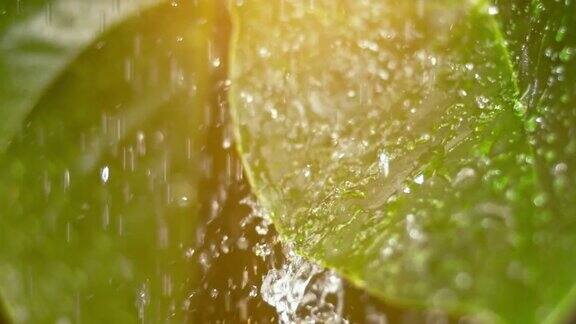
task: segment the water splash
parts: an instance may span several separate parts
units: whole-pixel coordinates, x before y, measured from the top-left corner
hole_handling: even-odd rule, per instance
[[[317,265],[304,259],[296,254],[290,246],[285,247],[286,262],[278,269],[270,269],[265,276],[260,290],[263,300],[275,308],[278,313],[280,323],[349,323],[342,317],[343,297],[343,289],[341,279],[331,271],[325,271]]]

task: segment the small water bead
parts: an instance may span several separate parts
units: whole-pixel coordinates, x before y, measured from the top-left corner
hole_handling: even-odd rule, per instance
[[[201,252],[198,259],[199,259],[199,262],[202,266],[204,270],[208,270],[210,267],[210,258],[207,252]]]
[[[423,134],[419,137],[419,141],[421,141],[425,143],[426,142],[430,141],[432,138],[432,137],[429,133],[425,133]]]
[[[471,168],[467,167],[465,167],[460,170],[457,174],[452,183],[454,187],[461,187],[459,188],[467,187],[475,182],[477,175],[475,170]]]
[[[420,173],[422,174],[417,175],[414,180],[415,183],[421,185],[424,183],[425,177],[424,179],[424,174]]]
[[[249,243],[247,239],[243,236],[238,239],[236,244],[239,249],[241,250],[245,250],[249,247]]]
[[[191,247],[190,247],[188,248],[187,248],[185,252],[185,256],[187,259],[191,259],[195,254],[195,249]]]
[[[224,235],[220,243],[220,248],[222,252],[222,253],[226,254],[230,252],[229,239],[230,238],[226,235]]]
[[[278,110],[274,108],[270,108],[268,111],[270,112],[270,115],[272,119],[277,119],[279,115]]]
[[[487,97],[481,96],[477,96],[476,99],[476,101],[478,108],[483,109],[484,109],[489,105],[490,101]]]
[[[540,207],[544,206],[547,202],[548,201],[548,197],[547,194],[543,193],[540,193],[533,199],[533,203],[536,207]]]
[[[392,256],[395,252],[399,250],[401,246],[397,238],[393,237],[385,241],[384,247],[381,251],[381,255],[383,259],[387,259]]]
[[[566,34],[567,30],[567,29],[564,25],[557,30],[556,36],[555,34],[555,39],[557,42],[561,42],[564,38]]]
[[[390,158],[387,152],[384,151],[379,154],[378,159],[379,170],[384,177],[388,177],[390,172]]]
[[[188,207],[190,204],[190,199],[186,196],[181,196],[177,198],[177,205],[180,207]]]
[[[558,176],[564,175],[567,172],[568,168],[567,164],[562,162],[557,164],[556,164],[553,169],[553,175]]]
[[[361,40],[359,41],[358,42],[358,46],[363,49],[367,49],[374,52],[378,52],[379,48],[378,44],[375,42],[368,40]]]
[[[260,218],[260,219],[259,223],[255,226],[255,230],[258,235],[262,236],[267,235],[269,231],[269,227],[271,226],[271,222],[267,216],[265,217],[261,217],[260,215],[256,216]]]
[[[562,62],[566,62],[570,61],[573,56],[575,52],[575,51],[573,48],[567,47],[560,52],[559,57]]]
[[[499,10],[497,6],[492,5],[488,7],[488,14],[492,16],[497,15],[499,12]]]
[[[250,288],[249,296],[252,297],[256,297],[258,294],[258,288],[256,286],[252,285]]]
[[[561,65],[557,65],[559,66],[554,67],[552,72],[556,75],[556,79],[559,81],[564,81],[565,77],[565,70],[566,70],[565,66]]]
[[[63,189],[66,191],[70,186],[71,176],[70,177],[70,172],[67,168],[64,173],[63,185]]]
[[[268,232],[268,225],[262,224],[261,225],[257,225],[255,228],[256,233],[262,236],[266,235]]]
[[[144,156],[146,153],[145,135],[144,132],[140,131],[138,131],[136,136],[137,142],[136,148],[137,152],[140,156]]]
[[[251,94],[246,92],[242,92],[241,91],[240,96],[247,104],[250,104],[254,102],[254,96]]]
[[[312,173],[311,168],[311,167],[308,163],[304,169],[303,173],[304,177],[308,178],[310,177]]]
[[[108,183],[110,176],[110,170],[108,166],[106,166],[102,168],[101,173],[101,179],[104,184]]]
[[[265,47],[260,47],[258,51],[258,55],[262,58],[267,58],[271,56],[271,53],[269,49]]]
[[[421,231],[419,227],[419,225],[414,214],[408,214],[406,218],[406,230],[410,238],[416,241],[421,241],[425,239],[424,235]]]
[[[264,259],[271,254],[272,250],[270,246],[266,243],[256,243],[253,248],[253,252],[258,256]]]
[[[383,69],[382,69],[378,71],[378,75],[380,79],[385,81],[389,80],[390,76],[390,74],[387,70]]]

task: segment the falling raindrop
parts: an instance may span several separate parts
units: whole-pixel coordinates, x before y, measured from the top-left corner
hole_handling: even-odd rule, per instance
[[[104,184],[108,183],[110,175],[110,170],[108,166],[106,166],[101,169],[101,174],[100,176],[101,180]]]

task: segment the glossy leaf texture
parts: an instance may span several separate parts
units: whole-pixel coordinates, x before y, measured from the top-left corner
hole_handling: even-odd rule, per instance
[[[572,1],[544,1],[540,0],[522,1],[499,0],[497,4],[501,9],[503,30],[506,34],[518,75],[518,80],[521,88],[522,116],[533,154],[541,190],[536,201],[544,207],[547,213],[542,214],[543,228],[535,239],[550,247],[546,265],[556,272],[546,281],[572,289],[552,315],[553,319],[560,320],[574,313],[573,307],[576,303],[576,287],[574,287],[574,265],[573,247],[576,242],[573,234],[576,230],[574,206],[576,202],[576,108],[576,67],[574,60],[576,45],[576,3]]]
[[[292,242],[301,253],[335,270],[385,300],[400,305],[437,308],[453,313],[472,314],[484,320],[518,323],[558,322],[569,314],[576,267],[573,248],[576,239],[570,191],[573,187],[569,174],[574,156],[568,148],[576,124],[572,122],[574,85],[569,66],[574,16],[573,2],[507,1],[361,1],[233,1],[235,36],[233,44],[230,96],[239,148],[254,191],[271,214],[284,239]],[[534,104],[530,94],[536,91],[539,104]],[[548,117],[537,115],[536,111],[546,111]]]
[[[191,293],[197,282],[196,272],[190,259],[196,238],[195,224],[200,212],[201,185],[210,162],[203,150],[210,107],[210,82],[209,48],[214,8],[211,2],[185,3],[175,6],[168,4],[144,11],[88,44],[92,31],[74,23],[91,15],[101,6],[111,6],[107,1],[86,2],[80,1],[51,1],[54,6],[50,19],[55,22],[68,21],[71,25],[58,26],[51,36],[24,44],[25,39],[2,37],[2,42],[11,46],[30,46],[11,53],[1,52],[7,64],[18,63],[0,75],[3,89],[17,90],[17,94],[2,92],[2,115],[11,116],[0,123],[18,132],[2,132],[2,140],[10,142],[0,160],[0,295],[10,319],[16,322],[81,322],[88,323],[181,322],[187,319]],[[33,38],[45,36],[29,34],[40,26],[26,26],[30,19],[19,19],[13,26],[3,26],[4,30],[21,29],[21,33]],[[55,10],[58,5],[75,10],[71,13]],[[22,62],[6,55],[17,55],[22,50]],[[75,60],[72,52],[83,51]],[[128,6],[131,2],[121,1],[120,7]],[[37,104],[29,100],[39,97]],[[46,87],[47,80],[53,80],[50,86]],[[17,128],[12,126],[23,118]]]

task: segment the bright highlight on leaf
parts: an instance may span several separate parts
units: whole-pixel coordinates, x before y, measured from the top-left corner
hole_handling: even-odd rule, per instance
[[[540,101],[547,97],[547,91],[560,88],[574,94],[573,84],[551,88],[549,79],[527,88],[524,77],[534,67],[524,65],[516,46],[528,33],[537,48],[546,23],[556,17],[573,29],[573,18],[567,18],[572,5],[532,3],[531,10],[541,9],[548,17],[526,28],[515,20],[499,21],[513,13],[520,22],[522,4],[511,1],[491,4],[486,1],[403,1],[397,0],[337,1],[268,1],[248,0],[233,4],[236,31],[233,49],[231,102],[240,149],[255,192],[270,211],[280,232],[303,254],[338,271],[346,277],[385,300],[401,305],[438,308],[454,313],[474,314],[486,320],[525,323],[564,320],[572,305],[569,294],[576,280],[574,251],[576,236],[570,207],[549,205],[548,169],[539,162],[543,146],[530,135],[533,116],[523,114],[531,106],[522,93],[539,90]],[[565,121],[566,134],[573,130],[575,123]],[[535,52],[529,61],[535,63],[543,53]],[[559,61],[568,56],[556,51]],[[555,65],[557,73],[567,67]],[[559,95],[551,99],[554,103],[563,98]]]

